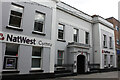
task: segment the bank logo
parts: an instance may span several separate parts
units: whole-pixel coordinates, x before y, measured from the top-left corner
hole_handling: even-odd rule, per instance
[[[4,37],[2,33],[0,33],[0,40],[4,40]]]

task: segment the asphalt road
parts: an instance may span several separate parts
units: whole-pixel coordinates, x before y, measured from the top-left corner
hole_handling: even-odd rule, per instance
[[[39,79],[42,80],[120,80],[119,76],[120,78],[120,72],[116,71],[112,71],[114,72],[109,72],[97,73],[87,74],[83,74],[75,76],[59,77],[60,78],[50,79]]]
[[[118,76],[119,72],[117,71],[113,71],[115,72],[110,72],[98,73],[89,74],[81,75],[74,76],[64,77],[65,78],[118,78]]]

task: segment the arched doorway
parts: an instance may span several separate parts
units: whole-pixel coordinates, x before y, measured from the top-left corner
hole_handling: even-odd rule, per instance
[[[83,55],[78,55],[77,58],[77,73],[80,74],[84,73],[85,71],[85,56]]]

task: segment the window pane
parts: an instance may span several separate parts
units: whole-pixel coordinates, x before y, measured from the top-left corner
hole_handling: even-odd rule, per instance
[[[40,58],[32,58],[32,68],[40,68],[41,60]]]
[[[43,32],[44,23],[45,17],[45,15],[40,13],[36,12],[35,16],[34,29],[36,31]]]
[[[107,40],[106,35],[103,35],[103,47],[107,47]]]
[[[62,58],[61,59],[63,58],[63,52],[62,51],[58,51],[58,58]]]
[[[113,55],[111,55],[110,58],[110,63],[112,66],[113,62],[112,64],[113,59]]]
[[[6,44],[6,50],[5,55],[9,55],[16,56],[18,55],[18,46],[20,45],[12,44]]]
[[[74,34],[74,41],[77,42],[77,34]]]
[[[107,55],[104,55],[104,65],[107,65]]]
[[[58,65],[62,65],[62,59],[58,59]]]
[[[13,4],[11,6],[11,13],[9,23],[9,25],[16,27],[20,27],[22,17],[23,9],[22,7],[17,6]]]
[[[34,30],[37,31],[43,32],[43,23],[41,23],[35,22],[34,26]]]
[[[104,41],[106,41],[106,35],[104,35]]]
[[[77,29],[74,29],[74,34],[77,34]]]
[[[23,13],[23,8],[12,4],[11,6],[11,10]]]
[[[37,47],[33,47],[32,57],[33,56],[40,56],[41,58],[41,48]]]
[[[45,15],[44,14],[36,13],[35,16],[35,22],[44,22],[45,18],[44,19]]]
[[[64,64],[63,63],[63,55],[64,51],[58,51],[58,60],[57,64],[60,65]]]
[[[119,44],[120,42],[117,38],[117,44]]]
[[[86,33],[86,37],[88,40],[89,37],[89,33],[87,31]]]
[[[112,37],[108,38],[110,39],[109,47],[112,48]]]
[[[64,37],[64,25],[62,24],[58,24],[58,37],[59,39],[63,39]]]
[[[10,16],[10,20],[9,25],[17,27],[20,27],[21,22],[21,18],[13,16]]]
[[[60,24],[58,26],[59,31],[60,30],[64,30],[64,25]]]
[[[22,13],[14,11],[11,11],[11,14],[14,15],[21,17],[22,17]]]
[[[86,44],[89,44],[89,34],[90,33],[86,32]]]
[[[6,49],[5,53],[4,62],[3,68],[6,69],[17,69],[17,65],[18,51],[19,45],[15,44],[6,44]],[[11,58],[11,56],[12,56],[12,57]],[[13,56],[14,56],[14,57],[13,58]]]
[[[74,42],[77,42],[78,40],[78,29],[74,29]]]
[[[61,39],[63,39],[63,33],[61,32],[58,33],[58,38]]]

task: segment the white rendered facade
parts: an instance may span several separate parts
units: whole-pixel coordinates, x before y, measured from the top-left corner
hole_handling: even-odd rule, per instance
[[[111,68],[116,68],[116,56],[115,51],[114,34],[114,30],[112,24],[111,24],[104,19],[99,16],[95,15],[91,17],[91,16],[68,5],[62,2],[53,0],[48,0],[48,2],[41,2],[37,3],[31,2],[14,2],[12,3],[17,4],[24,7],[25,8],[24,13],[22,31],[18,31],[13,29],[5,28],[7,27],[9,23],[8,24],[10,13],[10,9],[11,3],[4,3],[1,7],[3,8],[2,23],[0,23],[0,32],[5,35],[12,34],[10,35],[18,36],[27,37],[31,39],[33,38],[37,41],[40,40],[39,46],[37,42],[36,45],[29,45],[26,43],[12,42],[12,40],[8,41],[2,40],[2,36],[3,38],[5,36],[0,35],[0,52],[1,50],[0,58],[2,62],[0,62],[0,71],[1,73],[5,71],[7,71],[8,72],[12,70],[5,70],[4,71],[3,66],[5,63],[4,59],[6,48],[6,44],[8,43],[15,44],[19,44],[20,46],[19,55],[17,55],[18,59],[18,67],[17,69],[19,74],[31,74],[31,72],[36,72],[43,71],[39,74],[43,73],[43,75],[46,73],[50,73],[54,74],[57,70],[58,71],[70,70],[71,73],[82,73],[91,71],[92,68],[100,69]],[[35,70],[31,69],[31,57],[35,57],[33,56],[32,55],[32,47],[34,47],[35,46],[42,48],[43,48],[43,58],[42,67],[38,69],[34,68],[34,69]],[[35,34],[36,33],[33,29],[35,12],[37,9],[37,12],[44,13],[45,17],[45,21],[44,34],[43,33],[39,33]],[[107,36],[106,46],[104,47],[103,48],[103,44],[104,38],[103,40],[103,35]],[[111,41],[113,46],[109,47],[109,42]],[[106,62],[104,59],[104,55],[107,55]],[[44,45],[45,43],[50,46],[48,46]],[[41,44],[42,41],[42,46]]]

